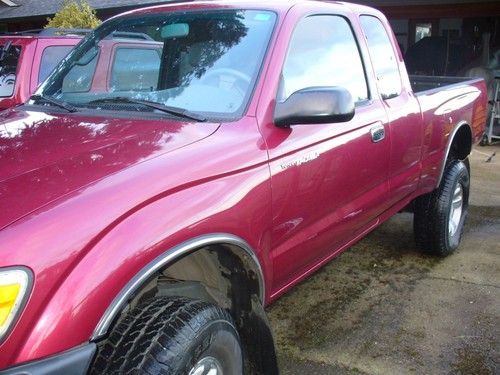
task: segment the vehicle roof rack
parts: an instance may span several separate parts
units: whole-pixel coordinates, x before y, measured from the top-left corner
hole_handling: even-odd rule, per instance
[[[35,29],[16,32],[12,32],[0,33],[0,36],[18,35],[19,36],[43,36],[47,37],[54,36],[84,36],[88,34],[93,30],[89,29],[82,29],[70,28],[66,29],[60,28],[46,28],[44,29]],[[150,41],[154,41],[154,39],[148,35],[144,33],[138,32],[116,31],[107,38],[121,38],[141,40]]]
[[[89,34],[92,30],[93,29],[73,28],[43,28],[38,34],[38,35],[43,36],[61,36],[72,35],[83,36]]]
[[[144,33],[136,32],[135,32],[116,31],[112,33],[112,37],[115,38],[120,38],[135,39],[153,41],[154,39],[148,35]]]
[[[33,29],[15,32],[10,32],[0,33],[1,35],[33,36],[83,36],[91,32],[91,29],[64,28],[45,28],[43,29]]]
[[[29,29],[31,30],[27,30],[14,32],[11,31],[1,32],[0,35],[4,36],[4,35],[8,36],[9,35],[21,35],[19,36],[26,35],[36,35],[42,30],[40,29]]]

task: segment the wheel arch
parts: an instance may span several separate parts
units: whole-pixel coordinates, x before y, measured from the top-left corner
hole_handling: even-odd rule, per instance
[[[243,345],[245,373],[253,373],[259,375],[278,375],[278,369],[272,332],[264,310],[265,296],[265,281],[263,272],[256,254],[247,242],[234,235],[223,233],[217,233],[200,236],[182,243],[164,252],[141,269],[119,292],[105,311],[94,331],[90,341],[103,340],[110,330],[134,303],[138,303],[144,297],[149,297],[149,291],[156,290],[152,297],[165,296],[182,296],[201,299],[218,304],[228,310],[235,322]],[[194,289],[172,288],[167,287],[165,295],[161,293],[159,278],[163,276],[179,279],[180,285],[191,282],[193,279],[200,282]],[[224,286],[219,289],[220,295],[211,295],[203,284],[203,280],[210,280],[210,275],[214,276]],[[147,289],[154,282],[154,289]]]
[[[447,163],[451,159],[466,160],[472,150],[473,140],[472,130],[470,126],[466,121],[463,121],[458,123],[456,127],[453,130],[448,139],[439,175],[437,182],[436,187],[440,185],[442,180]],[[466,163],[467,167],[468,163]]]
[[[107,308],[98,323],[91,337],[91,340],[96,340],[106,335],[113,323],[119,316],[129,301],[140,292],[157,273],[169,268],[184,259],[204,249],[209,249],[220,247],[230,251],[234,255],[239,258],[246,267],[255,277],[258,300],[260,304],[264,305],[265,299],[265,281],[263,271],[256,254],[249,244],[239,237],[231,234],[223,233],[213,233],[193,238],[165,251],[150,262],[129,280],[113,300]]]

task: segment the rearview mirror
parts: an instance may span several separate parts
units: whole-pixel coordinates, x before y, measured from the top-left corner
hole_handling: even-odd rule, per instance
[[[296,124],[317,124],[346,122],[351,120],[354,116],[355,108],[353,99],[349,91],[342,87],[333,86],[335,87],[313,87],[302,89],[293,93],[289,98],[282,102],[276,104],[274,115],[274,122],[276,126],[285,127]]]
[[[169,39],[182,37],[186,37],[189,33],[189,24],[185,23],[175,23],[177,24],[172,24],[166,25],[161,28],[161,35],[162,39]]]

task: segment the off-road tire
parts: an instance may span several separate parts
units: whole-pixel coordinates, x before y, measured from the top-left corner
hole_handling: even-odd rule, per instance
[[[239,336],[231,317],[223,308],[206,302],[180,297],[163,297],[153,299],[139,305],[125,316],[115,327],[108,338],[100,347],[90,374],[149,374],[188,375],[193,367],[202,359],[209,357],[217,359],[223,370],[223,374],[234,375],[242,374],[243,363],[241,346]]]
[[[441,182],[439,187],[432,192],[417,198],[415,202],[414,219],[414,233],[417,246],[423,251],[430,254],[441,256],[446,256],[452,253],[459,245],[462,235],[467,214],[470,183],[469,172],[464,162],[457,160],[453,160],[448,162]],[[450,209],[454,195],[458,184],[461,184],[463,198],[462,211],[457,230],[453,234],[449,234]]]

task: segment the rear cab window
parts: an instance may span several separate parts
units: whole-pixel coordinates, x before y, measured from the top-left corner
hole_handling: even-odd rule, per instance
[[[369,52],[375,73],[380,94],[384,100],[399,96],[402,90],[401,77],[394,49],[384,26],[380,20],[374,16],[364,15],[360,17],[361,26],[367,42]]]
[[[0,97],[11,97],[14,93],[17,71],[18,66],[21,54],[21,46],[12,45],[11,43],[7,42],[0,46]]]
[[[40,65],[40,68],[38,76],[38,84],[44,81],[56,66],[69,52],[74,46],[50,46],[45,48],[42,54]]]

